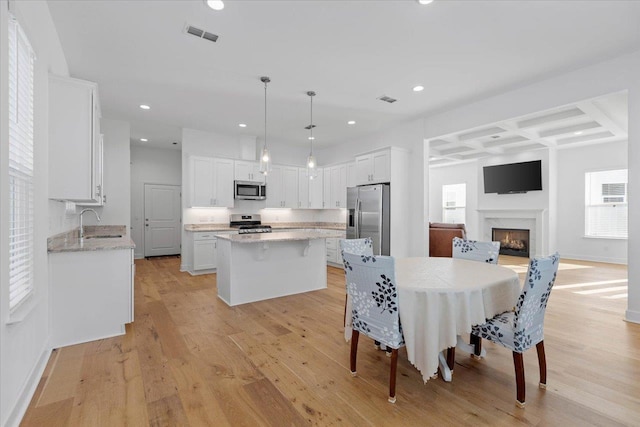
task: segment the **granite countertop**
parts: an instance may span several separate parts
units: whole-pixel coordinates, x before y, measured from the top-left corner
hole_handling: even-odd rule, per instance
[[[309,229],[311,228],[320,229],[336,230],[345,231],[345,223],[317,222],[299,222],[291,223],[279,222],[277,223],[263,223],[263,225],[268,225],[272,227],[272,229]],[[204,232],[209,231],[234,231],[238,229],[236,228],[229,227],[228,223],[207,223],[203,224],[185,224],[184,229],[187,231],[199,232],[200,231]]]
[[[319,231],[287,231],[289,232],[267,233],[241,234],[235,234],[221,235],[215,236],[219,239],[231,241],[233,243],[252,243],[269,242],[294,241],[315,239],[338,238],[343,237],[341,232],[330,233]]]
[[[127,233],[127,228],[123,225],[108,225],[106,226],[84,226],[85,234],[83,241],[79,240],[79,228],[47,238],[48,253],[108,250],[129,249],[135,248],[135,244]],[[103,237],[105,236],[122,236],[120,237]]]

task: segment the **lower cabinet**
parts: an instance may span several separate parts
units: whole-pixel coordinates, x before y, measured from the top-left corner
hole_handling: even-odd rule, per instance
[[[56,348],[125,334],[125,324],[133,321],[133,310],[134,304],[133,295],[135,267],[133,263],[133,249],[106,250],[67,252],[54,252],[49,254],[49,268],[51,308],[51,345]]]
[[[215,269],[217,266],[217,239],[213,233],[194,233],[193,252],[193,269],[196,271],[200,270]]]
[[[327,263],[331,265],[339,267],[343,267],[342,257],[341,254],[339,242],[340,238],[326,238],[326,253]]]

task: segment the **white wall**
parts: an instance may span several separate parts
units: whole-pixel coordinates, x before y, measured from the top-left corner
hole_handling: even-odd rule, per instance
[[[442,189],[443,185],[466,183],[466,219],[465,223],[467,232],[468,239],[479,239],[477,207],[478,209],[478,195],[482,190],[478,183],[478,165],[476,161],[449,166],[435,167],[429,168],[429,222],[442,222]]]
[[[16,324],[9,324],[8,295],[8,208],[7,161],[8,121],[7,102],[0,102],[0,281],[2,285],[0,291],[0,425],[17,425],[21,418],[37,385],[49,354],[49,291],[46,241],[49,234],[49,215],[62,216],[65,211],[50,209],[60,207],[60,203],[48,201],[48,72],[68,76],[68,67],[46,2],[40,1],[12,2],[12,6],[36,53],[35,69],[34,122],[34,180],[36,220],[35,224],[34,293],[16,314],[23,319]],[[0,82],[0,98],[4,101],[8,99],[6,75],[4,71],[8,69],[7,60],[7,1],[0,0],[0,66],[2,78]],[[64,220],[52,220],[52,223],[64,225]]]
[[[566,73],[453,109],[428,116],[425,120],[426,138],[429,139],[459,131],[501,121],[622,91],[628,90],[628,117],[640,117],[640,51],[596,64]],[[640,258],[640,184],[640,154],[640,120],[629,120],[628,158],[629,170],[629,227],[628,256],[630,260]],[[631,262],[628,267],[629,283],[627,319],[640,323],[640,265]]]
[[[181,151],[176,150],[131,146],[131,222],[132,230],[131,235],[136,245],[135,252],[135,258],[144,257],[144,184],[150,184],[181,185],[182,180],[181,161]]]
[[[627,156],[628,152],[627,141],[615,143],[594,145],[568,149],[558,150],[558,249],[563,256],[568,258],[606,262],[627,263],[627,241],[618,239],[584,238],[585,222],[585,173],[600,170],[627,168]]]

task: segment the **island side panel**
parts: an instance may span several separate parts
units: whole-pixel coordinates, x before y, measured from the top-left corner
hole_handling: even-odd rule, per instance
[[[219,254],[223,254],[218,267],[218,296],[230,305],[235,305],[289,295],[327,288],[325,238],[305,240],[244,243],[225,241],[219,247]],[[226,253],[230,255],[226,259]]]
[[[218,239],[217,244],[217,261],[216,280],[219,298],[229,305],[231,305],[231,275],[230,275],[232,267],[231,262],[231,250],[232,242],[228,240]]]

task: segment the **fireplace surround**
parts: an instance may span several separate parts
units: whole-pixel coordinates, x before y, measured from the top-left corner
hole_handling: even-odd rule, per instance
[[[527,229],[501,228],[492,228],[492,241],[500,241],[500,254],[523,257],[529,257],[530,253],[530,231]]]

